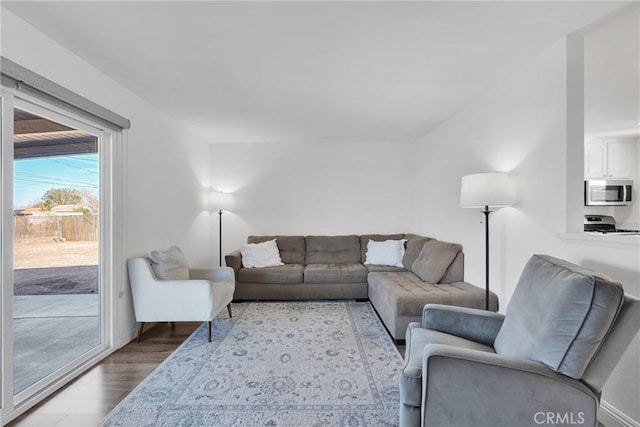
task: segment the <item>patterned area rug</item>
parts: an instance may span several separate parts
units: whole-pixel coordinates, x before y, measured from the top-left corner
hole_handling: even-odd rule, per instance
[[[206,330],[203,325],[111,412],[102,424],[106,426],[324,426],[393,426],[398,424],[398,380],[402,364],[402,359],[369,303],[340,301],[336,302],[286,302],[234,304],[234,319],[220,317],[213,322],[213,343],[207,343]]]

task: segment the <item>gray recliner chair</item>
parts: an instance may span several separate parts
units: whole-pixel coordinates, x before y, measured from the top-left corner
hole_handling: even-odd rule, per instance
[[[411,323],[407,329],[405,363],[400,380],[400,426],[537,426],[544,424],[596,426],[602,386],[640,328],[640,300],[625,294],[620,284],[579,266],[549,256],[534,255],[526,265],[505,314],[445,305],[425,305],[421,323]]]

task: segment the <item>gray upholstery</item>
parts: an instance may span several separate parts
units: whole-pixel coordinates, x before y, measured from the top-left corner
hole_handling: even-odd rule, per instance
[[[463,252],[459,252],[445,273],[445,275],[441,278],[440,283],[444,283],[446,284],[456,282],[460,282],[464,281],[464,256]]]
[[[367,285],[365,281],[364,283],[320,284],[308,284],[304,283],[294,284],[243,283],[241,287],[236,288],[234,295],[234,301],[253,300],[270,300],[274,301],[293,300],[320,300],[343,299],[367,299]]]
[[[426,304],[423,310],[422,321],[421,327],[456,336],[464,339],[471,340],[486,345],[493,346],[496,337],[500,330],[504,321],[504,315],[484,310],[437,304]]]
[[[393,338],[397,340],[403,339],[408,323],[421,321],[423,306],[428,303],[453,305],[474,308],[483,308],[485,304],[485,290],[465,282],[461,282],[433,284],[425,283],[413,273],[406,271],[404,272],[377,272],[369,273],[367,280],[369,285],[368,290],[369,299]],[[491,291],[490,296],[490,308],[495,312],[498,308],[498,296]]]
[[[368,264],[364,266],[367,268],[368,272],[404,272],[407,270],[402,267],[391,266],[385,265],[380,265]]]
[[[424,245],[431,238],[417,235],[413,234],[407,234],[404,238],[408,240],[405,244],[405,254],[403,258],[403,264],[406,270],[410,270],[414,262],[418,256]]]
[[[423,328],[420,323],[413,322],[407,327],[405,363],[400,380],[400,390],[401,400],[407,404],[419,407],[421,405],[422,369],[422,359],[424,346],[428,344],[444,344],[456,347],[472,349],[479,351],[494,353],[493,347],[445,333],[433,330]]]
[[[640,300],[622,293],[621,285],[571,263],[544,255],[534,255],[526,265],[505,315],[478,310],[440,305],[425,305],[421,324],[413,323],[407,328],[405,366],[400,379],[400,426],[535,426],[543,424],[539,413],[573,414],[575,424],[596,426],[600,394],[605,381],[640,328]],[[421,377],[420,388],[416,383]]]
[[[439,283],[444,276],[447,270],[457,255],[462,249],[459,244],[450,243],[434,240],[430,240],[424,243],[423,247],[418,256],[412,265],[411,271],[418,276],[425,282],[430,283]]]
[[[512,358],[498,354],[442,344],[427,344],[423,350],[423,375],[427,380],[423,388],[422,408],[423,412],[422,421],[416,425],[470,427],[486,426],[497,427],[535,427],[541,425],[541,412],[545,417],[548,412],[554,414],[572,414],[575,425],[597,426],[598,397],[581,382],[551,371],[542,364],[525,359]],[[555,425],[573,425],[568,422]]]
[[[543,363],[555,371],[576,379],[580,378],[611,327],[622,305],[624,293],[621,284],[602,278],[583,268],[549,256],[534,255],[526,265],[507,309],[505,322],[496,339],[495,346],[497,353],[534,360]]]
[[[305,266],[301,264],[284,264],[286,265],[279,266],[256,268],[241,268],[238,270],[237,277],[238,281],[250,283],[265,283],[274,284],[278,283],[285,284],[294,284],[303,282]]]
[[[279,250],[282,262],[286,264],[304,264],[305,258],[305,240],[304,236],[249,236],[247,239],[247,243],[260,243],[275,239]]]
[[[306,244],[306,251],[305,264],[320,264],[361,263],[360,246],[360,240],[358,236],[354,235],[348,236],[308,236],[305,238]]]
[[[344,263],[340,264],[308,264],[304,271],[304,283],[366,283],[368,271],[365,266],[359,263],[348,264]]]

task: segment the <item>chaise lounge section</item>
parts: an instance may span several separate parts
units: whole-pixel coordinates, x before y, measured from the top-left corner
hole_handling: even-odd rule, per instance
[[[369,300],[392,337],[398,341],[403,339],[408,323],[421,320],[423,306],[428,303],[447,304],[473,308],[484,308],[485,295],[483,290],[464,281],[464,256],[460,246],[413,234],[398,233],[385,235],[379,234],[332,236],[249,236],[246,243],[254,245],[275,240],[283,265],[249,268],[244,266],[241,250],[235,251],[225,256],[227,266],[232,267],[236,276],[235,300],[290,300],[345,299]],[[401,266],[367,264],[367,250],[369,241],[381,242],[404,240],[404,253]],[[490,307],[495,312],[498,308],[498,297],[491,292]]]

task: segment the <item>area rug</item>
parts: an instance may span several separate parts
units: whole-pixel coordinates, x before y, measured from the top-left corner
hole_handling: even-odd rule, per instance
[[[271,302],[233,304],[234,318],[220,317],[213,321],[213,342],[207,342],[206,329],[203,325],[121,402],[103,421],[103,426],[296,426],[392,426],[398,424],[398,380],[403,360],[368,302],[337,301],[333,302]]]

